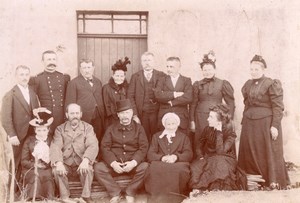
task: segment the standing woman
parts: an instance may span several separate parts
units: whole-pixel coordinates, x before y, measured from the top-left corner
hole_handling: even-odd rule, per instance
[[[191,130],[195,132],[195,136],[194,145],[198,141],[203,130],[208,124],[207,119],[210,111],[209,108],[214,105],[222,103],[223,99],[228,106],[230,110],[229,112],[232,118],[233,116],[235,107],[234,98],[234,92],[233,88],[229,82],[215,77],[216,70],[216,66],[215,64],[216,60],[214,52],[212,50],[207,54],[205,54],[200,65],[203,75],[204,79],[197,81],[193,84],[193,101],[190,108]]]
[[[120,59],[112,66],[113,75],[112,76],[107,84],[103,86],[103,98],[106,112],[106,116],[105,121],[106,128],[116,121],[118,121],[118,118],[116,110],[116,103],[117,101],[126,99],[127,95],[128,83],[125,76],[126,76],[127,67],[126,65],[131,63],[128,57],[127,58],[126,56],[124,60]]]
[[[265,181],[264,186],[274,189],[286,188],[290,183],[283,155],[283,148],[281,122],[284,108],[283,101],[283,90],[279,80],[269,78],[264,76],[264,71],[267,66],[265,61],[260,55],[255,55],[250,63],[250,71],[252,78],[245,83],[242,89],[242,93],[244,98],[244,102],[245,106],[243,114],[241,135],[239,151],[238,164],[248,174],[261,175]]]

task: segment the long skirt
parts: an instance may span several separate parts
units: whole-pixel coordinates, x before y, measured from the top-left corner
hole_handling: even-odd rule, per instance
[[[238,165],[248,174],[261,175],[265,181],[264,186],[268,186],[272,183],[278,183],[281,188],[285,188],[290,183],[283,155],[283,151],[282,130],[280,125],[278,132],[278,138],[272,141],[270,129],[271,128],[272,116],[264,118],[254,120],[244,117],[242,127],[239,150]]]
[[[194,161],[191,165],[191,179],[189,183],[190,188],[194,189],[207,190],[236,190],[240,188],[237,184],[236,170],[237,162],[233,157],[224,155],[215,155],[213,156],[206,157],[203,159]]]
[[[52,170],[53,169],[50,168],[46,169],[38,169],[37,188],[36,193],[36,197],[40,199],[53,199],[55,195],[55,185],[54,180],[52,174]],[[23,176],[27,193],[27,198],[31,199],[33,197],[34,189],[34,184],[35,178],[34,169],[28,170],[30,171],[23,170]]]
[[[188,182],[190,177],[189,162],[166,163],[159,161],[152,161],[148,169],[147,173],[145,177],[145,190],[151,195],[158,195],[171,194],[169,193],[176,194],[185,194],[188,189]]]

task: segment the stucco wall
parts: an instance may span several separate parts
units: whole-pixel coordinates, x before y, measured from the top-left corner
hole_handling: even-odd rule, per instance
[[[240,90],[245,81],[249,78],[249,61],[256,52],[262,54],[267,61],[268,67],[266,75],[281,80],[284,88],[285,116],[283,120],[285,151],[286,159],[300,163],[299,134],[300,90],[299,47],[300,23],[299,4],[295,1],[289,1],[289,4],[278,1],[266,1],[262,2],[257,0],[249,2],[241,1],[204,1],[200,0],[176,1],[125,0],[121,1],[104,0],[86,1],[57,0],[41,1],[2,0],[0,6],[0,24],[1,28],[0,37],[1,41],[0,52],[1,56],[0,65],[1,69],[0,76],[0,98],[15,84],[14,77],[14,68],[20,64],[28,65],[32,70],[32,74],[36,74],[42,71],[41,60],[41,53],[48,49],[55,49],[59,46],[65,47],[62,52],[58,52],[59,66],[58,70],[69,74],[73,77],[76,76],[77,70],[76,10],[118,10],[149,11],[149,27],[148,44],[149,50],[155,53],[157,66],[160,70],[165,70],[165,58],[174,54],[182,59],[182,74],[191,77],[193,81],[198,80],[202,78],[198,63],[201,59],[203,54],[212,49],[217,53],[217,76],[229,80],[235,89],[236,105],[235,122],[239,133],[243,106],[242,97]]]

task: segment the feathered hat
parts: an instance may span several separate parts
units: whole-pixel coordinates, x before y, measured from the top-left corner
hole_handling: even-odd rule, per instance
[[[45,126],[47,127],[51,125],[54,119],[52,115],[51,111],[50,111],[44,107],[40,107],[33,110],[33,115],[36,117],[30,121],[29,124],[35,127]]]
[[[203,58],[201,63],[199,63],[201,68],[202,69],[205,64],[212,64],[214,67],[215,69],[215,65],[216,59],[214,51],[210,50],[208,54],[204,54]]]
[[[123,59],[125,60],[120,59],[116,61],[116,62],[112,67],[111,69],[114,71],[119,70],[123,70],[125,73],[127,70],[127,64],[131,64],[131,62],[127,56]]]

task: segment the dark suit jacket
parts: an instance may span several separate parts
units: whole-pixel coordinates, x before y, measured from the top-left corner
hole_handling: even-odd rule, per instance
[[[158,115],[159,123],[160,127],[161,125],[161,120],[164,114],[169,112],[173,112],[177,114],[180,118],[181,122],[180,123],[180,127],[183,129],[188,129],[189,119],[188,105],[192,102],[193,98],[193,92],[191,80],[190,78],[180,75],[174,89],[170,76],[166,76],[162,78],[158,81],[157,87],[154,92],[155,94],[156,100],[160,103],[160,107]],[[183,92],[185,93],[181,96],[176,98],[174,98],[174,93],[175,91],[179,92]],[[172,102],[172,106],[167,102],[171,101]]]
[[[101,81],[97,78],[93,76],[93,88],[85,78],[81,75],[79,75],[79,76],[70,81],[68,85],[66,94],[65,105],[66,106],[71,103],[76,103],[81,106],[83,114],[82,119],[84,121],[88,123],[91,123],[91,121],[95,115],[95,110],[97,110],[103,121],[104,115],[104,107],[102,95],[102,85]]]
[[[27,134],[29,126],[29,122],[33,117],[32,110],[39,107],[39,102],[37,96],[29,86],[30,103],[30,107],[23,96],[21,91],[17,85],[16,85],[3,97],[1,118],[3,127],[9,136],[17,136],[21,143],[23,141]]]
[[[127,96],[131,101],[131,102],[134,107],[134,114],[141,118],[143,106],[144,104],[145,95],[144,82],[144,74],[143,70],[141,70],[132,75],[128,89]],[[156,88],[159,78],[160,78],[166,75],[162,72],[154,69],[153,72],[152,78]]]

